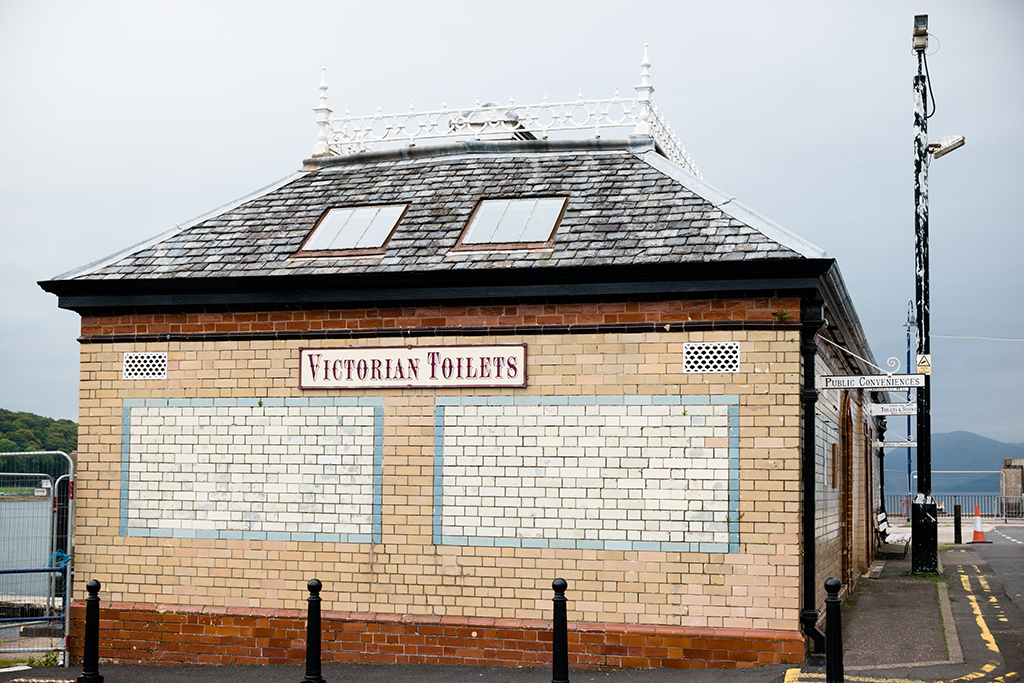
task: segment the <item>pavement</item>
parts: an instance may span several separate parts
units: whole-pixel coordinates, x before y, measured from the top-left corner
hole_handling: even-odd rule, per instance
[[[1024,617],[1020,595],[1009,596],[985,559],[994,546],[954,545],[952,525],[939,527],[940,575],[910,576],[911,558],[899,545],[882,545],[876,561],[861,578],[843,606],[842,621],[845,680],[861,683],[909,683],[922,682],[1007,683],[1024,680]],[[482,683],[547,683],[551,678],[551,668],[521,668],[421,665],[389,665],[328,663],[322,666],[322,679],[331,683]],[[803,665],[776,665],[742,669],[642,670],[569,670],[572,683],[797,683],[826,681],[824,658],[816,657]],[[235,682],[306,683],[304,662],[291,666],[149,666],[100,663],[99,671],[106,683]],[[0,669],[0,683],[73,683],[82,672],[79,664],[69,668],[35,667],[18,670]],[[1024,545],[1024,525],[984,525],[989,540],[994,533]],[[1017,546],[1007,543],[1011,558],[1021,557],[1016,574],[1024,562]],[[972,526],[965,519],[964,540],[972,538]]]

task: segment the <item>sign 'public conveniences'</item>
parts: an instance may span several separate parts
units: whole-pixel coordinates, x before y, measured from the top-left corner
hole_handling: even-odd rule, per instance
[[[924,375],[918,374],[893,375],[847,376],[821,376],[820,381],[820,389],[859,389],[891,391],[924,386]]]
[[[300,348],[300,369],[299,386],[303,389],[424,388],[526,387],[526,345],[421,346],[383,347]]]

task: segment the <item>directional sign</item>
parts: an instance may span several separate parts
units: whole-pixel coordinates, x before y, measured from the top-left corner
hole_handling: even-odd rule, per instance
[[[916,442],[910,441],[888,441],[886,442],[878,441],[873,442],[874,447],[889,448],[916,448],[917,446]]]
[[[895,374],[891,375],[851,376],[822,376],[820,389],[860,389],[892,391],[924,386],[925,376],[920,374]]]
[[[869,403],[867,406],[869,415],[893,416],[916,415],[917,411],[916,403],[907,403],[877,404]]]

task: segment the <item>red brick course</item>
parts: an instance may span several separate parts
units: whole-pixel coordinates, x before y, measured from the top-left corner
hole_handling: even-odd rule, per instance
[[[124,663],[159,664],[302,664],[305,660],[306,614],[297,610],[234,609],[216,612],[212,608],[166,607],[135,603],[116,603],[100,606],[100,660]],[[322,662],[362,662],[526,666],[551,666],[551,625],[548,621],[360,614],[325,611],[322,622]],[[805,641],[799,632],[587,623],[569,623],[569,665],[576,668],[715,668],[803,662]],[[81,662],[84,633],[84,601],[72,603],[71,657]]]
[[[219,334],[243,335],[247,333],[379,330],[384,329],[463,328],[540,326],[580,326],[651,323],[708,322],[724,321],[792,324],[799,321],[800,303],[799,298],[762,298],[758,299],[716,299],[647,301],[492,305],[488,306],[416,307],[165,314],[132,314],[117,316],[82,316],[81,337]]]

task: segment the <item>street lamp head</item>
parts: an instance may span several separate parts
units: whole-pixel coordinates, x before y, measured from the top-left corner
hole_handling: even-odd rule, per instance
[[[945,136],[927,146],[927,151],[932,154],[933,158],[939,158],[965,145],[965,136]]]
[[[928,15],[916,15],[914,20],[913,43],[913,50],[918,52],[926,50],[928,45]]]

